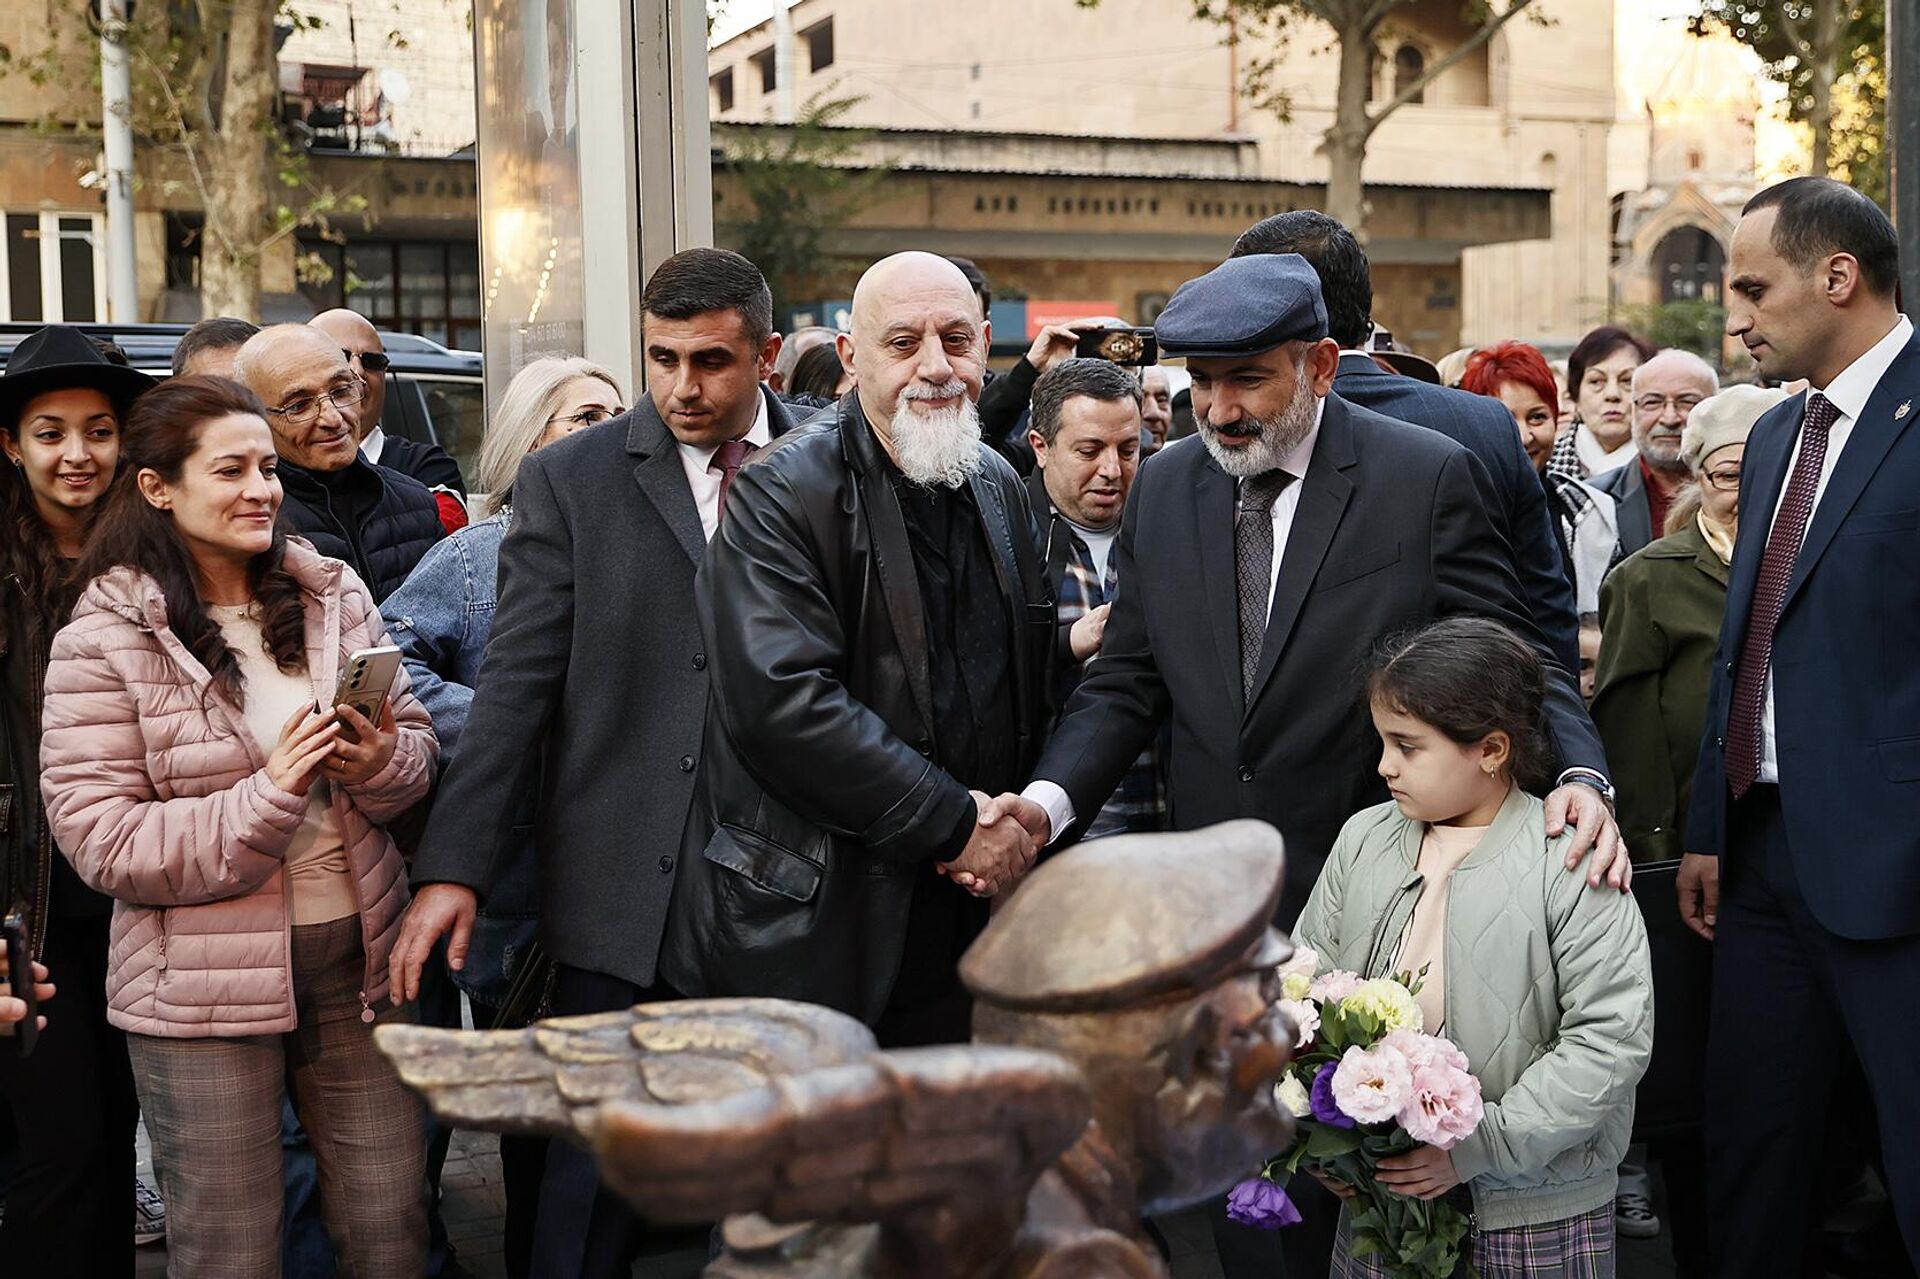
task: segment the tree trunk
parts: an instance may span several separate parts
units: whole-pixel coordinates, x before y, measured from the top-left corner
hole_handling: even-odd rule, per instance
[[[1362,173],[1367,143],[1373,127],[1367,111],[1368,88],[1373,69],[1371,32],[1361,22],[1338,28],[1339,62],[1335,118],[1325,135],[1322,146],[1330,166],[1324,212],[1344,224],[1364,243],[1368,207],[1364,195]]]
[[[205,316],[228,315],[259,322],[262,243],[269,234],[267,152],[274,88],[278,81],[273,52],[274,0],[232,0],[217,133],[193,139],[189,144],[199,150],[207,186],[201,261],[201,303]]]
[[[1812,132],[1811,173],[1818,176],[1830,176],[1833,96],[1847,21],[1847,6],[1835,3],[1822,5],[1814,20],[1814,32],[1808,54],[1810,99],[1808,117]]]

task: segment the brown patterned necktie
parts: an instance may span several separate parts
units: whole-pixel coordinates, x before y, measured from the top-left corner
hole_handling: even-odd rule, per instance
[[[731,485],[739,470],[756,450],[755,446],[743,438],[724,442],[715,452],[709,466],[709,470],[719,470],[721,474],[719,493],[719,511],[724,515]]]
[[[1761,723],[1775,630],[1811,514],[1829,442],[1829,433],[1840,413],[1821,393],[1809,395],[1795,464],[1765,546],[1736,670],[1725,748],[1725,768],[1729,789],[1736,800],[1743,797],[1757,778],[1762,756]]]
[[[1276,469],[1243,480],[1235,529],[1235,543],[1240,645],[1244,697],[1250,699],[1270,609],[1273,557],[1275,552],[1273,522],[1269,513],[1277,497],[1296,478],[1284,470]]]

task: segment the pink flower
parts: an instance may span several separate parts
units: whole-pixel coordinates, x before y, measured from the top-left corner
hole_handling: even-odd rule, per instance
[[[1309,1000],[1298,1000],[1280,999],[1275,1006],[1285,1016],[1295,1029],[1294,1049],[1302,1049],[1312,1042],[1320,1024],[1320,1013],[1317,1006]]]
[[[1414,1139],[1443,1150],[1450,1149],[1474,1131],[1483,1116],[1483,1105],[1480,1082],[1470,1074],[1441,1062],[1413,1070],[1410,1097],[1398,1112],[1398,1122]]]
[[[1336,1002],[1354,993],[1363,983],[1363,979],[1356,974],[1345,970],[1332,970],[1314,979],[1309,996],[1319,1003]]]
[[[1471,1068],[1465,1055],[1449,1040],[1426,1033],[1402,1029],[1390,1032],[1380,1041],[1398,1050],[1415,1072],[1439,1063],[1463,1073],[1469,1073]]]
[[[1346,1050],[1334,1073],[1331,1084],[1334,1099],[1340,1110],[1362,1125],[1389,1122],[1407,1105],[1412,1095],[1412,1073],[1405,1058],[1398,1050],[1381,1043],[1370,1049],[1351,1047]]]

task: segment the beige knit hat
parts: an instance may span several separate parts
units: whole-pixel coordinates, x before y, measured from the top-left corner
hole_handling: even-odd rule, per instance
[[[1726,446],[1745,443],[1754,424],[1767,411],[1788,398],[1785,391],[1748,385],[1736,385],[1725,389],[1701,402],[1692,409],[1683,432],[1680,455],[1691,473],[1698,474],[1713,453]]]

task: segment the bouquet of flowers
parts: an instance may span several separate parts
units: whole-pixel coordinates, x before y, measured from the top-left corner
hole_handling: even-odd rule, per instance
[[[1473,1132],[1483,1114],[1481,1087],[1457,1045],[1422,1031],[1422,1013],[1414,997],[1424,973],[1368,980],[1341,969],[1315,975],[1319,957],[1301,947],[1281,969],[1282,997],[1277,1005],[1296,1029],[1294,1060],[1276,1087],[1278,1099],[1296,1119],[1298,1136],[1292,1148],[1269,1162],[1259,1176],[1239,1184],[1229,1198],[1229,1215],[1241,1223],[1270,1229],[1300,1220],[1280,1184],[1301,1166],[1354,1188],[1359,1195],[1348,1203],[1353,1256],[1371,1255],[1393,1275],[1437,1279],[1451,1275],[1462,1257],[1470,1224],[1466,1216],[1442,1200],[1425,1201],[1392,1192],[1376,1182],[1379,1161],[1424,1144],[1448,1150]]]

